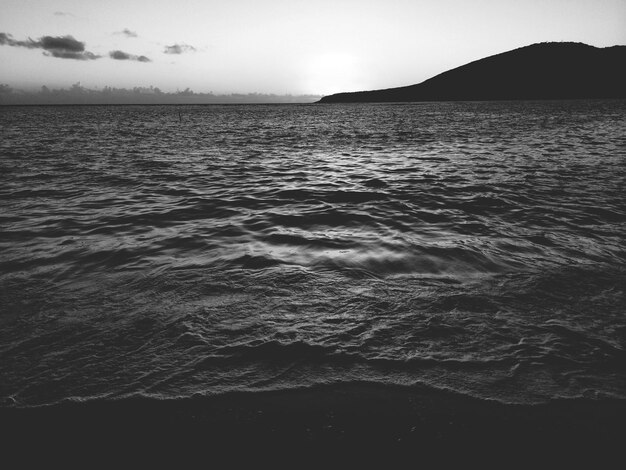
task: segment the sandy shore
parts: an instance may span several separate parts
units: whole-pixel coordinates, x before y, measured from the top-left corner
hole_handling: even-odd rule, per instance
[[[152,464],[157,463],[256,463],[264,460],[297,468],[315,463],[356,464],[402,462],[447,464],[468,463],[493,463],[560,464],[585,462],[596,465],[618,453],[626,440],[626,402],[609,400],[559,401],[547,405],[509,406],[432,391],[359,385],[324,387],[297,391],[248,394],[239,393],[222,396],[173,400],[131,399],[60,404],[46,407],[22,409],[0,408],[3,453],[26,463],[35,461],[48,464],[62,461]]]

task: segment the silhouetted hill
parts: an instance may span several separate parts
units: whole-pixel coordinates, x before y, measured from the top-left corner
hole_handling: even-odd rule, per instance
[[[626,98],[626,46],[599,48],[580,43],[563,42],[535,44],[481,59],[442,73],[419,84],[404,87],[349,93],[340,93],[323,97],[319,103],[358,102],[401,102],[424,101],[473,100],[565,99],[586,98]]]

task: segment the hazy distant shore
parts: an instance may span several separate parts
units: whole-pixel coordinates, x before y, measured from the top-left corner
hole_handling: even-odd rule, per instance
[[[226,94],[198,93],[189,89],[175,92],[165,92],[155,87],[136,87],[131,89],[106,87],[102,89],[89,89],[76,84],[68,89],[51,89],[45,86],[38,90],[24,90],[14,89],[7,85],[0,84],[0,105],[71,105],[92,104],[96,105],[107,104],[125,105],[140,104],[232,104],[249,104],[262,103],[271,104],[294,103],[312,103],[320,99],[321,95],[303,95],[255,93],[238,93]]]

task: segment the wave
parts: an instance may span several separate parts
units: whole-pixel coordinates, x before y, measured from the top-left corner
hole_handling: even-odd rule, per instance
[[[624,167],[619,133],[625,103],[564,102],[507,104],[471,103],[335,107],[189,107],[192,124],[182,125],[168,107],[62,108],[11,108],[0,113],[0,124],[7,132],[2,142],[0,260],[0,366],[3,399],[26,404],[55,402],[67,397],[188,396],[243,390],[287,390],[329,383],[370,383],[432,387],[505,402],[532,402],[566,397],[623,396],[625,356],[623,223],[626,217],[623,195]],[[108,132],[94,141],[92,122],[123,123],[126,132]]]

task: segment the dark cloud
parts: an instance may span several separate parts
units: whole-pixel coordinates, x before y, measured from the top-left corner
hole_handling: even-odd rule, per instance
[[[122,51],[118,50],[114,51],[109,51],[109,55],[112,59],[119,60],[129,60],[131,57],[131,55]]]
[[[85,43],[79,41],[68,35],[69,36],[57,37],[45,36],[40,39],[40,43],[42,48],[46,50],[52,51],[59,50],[57,51],[74,52],[79,53],[85,51]]]
[[[5,33],[0,33],[0,45],[6,45],[14,47],[19,47],[43,49],[45,55],[58,58],[80,60],[93,60],[102,57],[85,50],[85,43],[77,40],[69,35],[57,37],[48,36],[44,36],[35,41],[29,38],[28,41],[20,41],[13,39],[12,35]]]
[[[21,47],[33,49],[43,49],[43,54],[47,56],[64,59],[85,60],[93,60],[101,58],[101,56],[85,50],[85,43],[77,40],[70,35],[54,37],[52,36],[43,36],[36,41],[29,38],[27,41],[19,41],[14,39],[11,34],[0,32],[0,45],[4,45],[14,47]],[[119,60],[128,60],[142,62],[152,62],[149,58],[143,55],[137,56],[120,50],[110,51],[109,55],[112,59]],[[128,30],[124,30],[124,34],[133,33]]]
[[[195,52],[196,48],[192,46],[184,44],[176,44],[169,46],[165,46],[164,53],[167,54],[181,54],[187,52]]]
[[[76,16],[71,13],[59,11],[55,11],[54,14],[56,16],[69,16],[73,17]]]
[[[114,51],[110,51],[109,54],[110,58],[117,60],[129,60],[143,62],[151,62],[151,60],[145,56],[141,55],[142,56],[136,56],[120,50],[116,50]]]
[[[119,35],[123,35],[127,37],[128,38],[137,38],[138,36],[136,32],[132,31],[127,28],[126,28],[121,31],[114,33],[115,34]]]
[[[80,60],[94,60],[100,58],[100,56],[85,50],[85,43],[77,40],[68,34],[67,36],[60,37],[44,36],[39,41],[41,48],[45,50],[44,54],[50,56],[58,58]]]
[[[54,57],[59,58],[67,59],[84,60],[95,60],[103,57],[87,51],[81,52],[76,52],[63,50],[59,50],[55,49],[48,52],[44,52],[45,55]]]
[[[40,42],[31,40],[30,37],[28,41],[20,41],[13,39],[12,34],[4,33],[0,32],[0,45],[5,45],[13,47],[37,48],[41,48]]]

